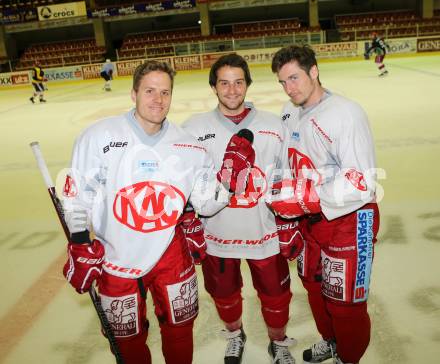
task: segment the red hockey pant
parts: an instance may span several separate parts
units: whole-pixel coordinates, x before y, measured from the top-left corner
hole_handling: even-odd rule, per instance
[[[154,302],[155,312],[159,322],[162,341],[162,350],[166,364],[192,364],[193,350],[193,324],[198,312],[198,293],[196,273],[185,241],[179,230],[172,242],[159,261],[149,273],[139,279],[131,279],[123,278],[104,272],[99,282],[99,291],[103,308],[113,329],[114,334],[125,364],[151,364],[151,356],[146,341],[148,334],[148,321],[146,317],[146,294],[150,291]]]
[[[352,213],[330,221],[322,215],[305,218],[301,221],[301,228],[305,241],[305,247],[298,260],[298,273],[308,294],[309,302],[317,328],[324,339],[336,339],[337,351],[339,356],[343,362],[358,363],[369,345],[371,324],[367,309],[367,301],[369,290],[369,284],[374,251],[374,245],[379,227],[379,213],[377,204],[367,204],[360,209]]]
[[[287,260],[279,254],[278,254],[267,258],[259,260],[247,259],[251,274],[254,287],[256,290],[261,303],[261,310],[264,320],[269,327],[278,328],[284,327],[287,324],[289,316],[289,305],[292,295],[290,288],[290,278]],[[242,315],[242,299],[241,290],[243,283],[240,268],[241,260],[232,258],[221,258],[209,255],[203,262],[203,270],[205,286],[206,290],[212,297],[215,302],[218,313],[221,319],[225,322],[229,323],[237,321]]]

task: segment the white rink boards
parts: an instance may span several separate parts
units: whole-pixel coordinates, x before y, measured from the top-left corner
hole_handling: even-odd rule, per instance
[[[358,101],[368,112],[376,143],[378,166],[383,170],[380,182],[385,194],[381,202],[381,227],[374,260],[369,309],[372,320],[372,336],[370,345],[361,363],[370,364],[389,364],[437,363],[440,356],[440,196],[439,188],[440,128],[440,54],[427,56],[385,59],[390,74],[381,80],[372,61],[330,62],[320,64],[321,80],[325,87]],[[65,257],[65,241],[28,144],[35,140],[39,141],[54,179],[68,165],[73,141],[81,130],[99,118],[124,112],[133,106],[130,98],[131,78],[114,80],[112,93],[103,91],[101,80],[49,85],[46,104],[30,104],[31,88],[0,89],[0,133],[2,137],[0,159],[1,200],[0,221],[0,274],[1,280],[0,321],[0,363],[17,364],[36,362],[47,364],[105,364],[113,362],[105,339],[101,336],[97,319],[87,294],[80,296],[65,282],[61,272]],[[208,86],[208,71],[198,72],[182,72],[177,75],[170,118],[179,124],[192,113],[205,111],[216,106],[216,99]],[[201,272],[199,269],[200,313],[195,325],[195,364],[222,363],[225,344],[219,332],[222,327],[209,297],[203,289]],[[244,326],[248,336],[243,363],[256,364],[269,362],[266,350],[268,341],[257,300],[246,265],[242,264],[244,275]],[[307,298],[295,271],[295,264],[291,264],[292,286],[294,292],[288,334],[298,339],[298,346],[292,351],[300,364],[303,349],[319,339],[307,302]],[[268,65],[251,68],[254,84],[249,88],[248,97],[259,108],[279,113],[282,105],[287,99]],[[163,363],[158,326],[149,300],[150,333],[148,341],[153,354],[153,363]]]

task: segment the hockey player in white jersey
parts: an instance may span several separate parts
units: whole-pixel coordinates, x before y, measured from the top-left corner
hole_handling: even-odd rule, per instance
[[[277,51],[272,61],[272,69],[290,100],[284,107],[282,118],[289,125],[290,135],[289,158],[294,178],[279,184],[273,190],[277,192],[269,202],[275,212],[285,217],[300,220],[300,228],[306,242],[298,260],[298,272],[307,293],[314,320],[323,340],[303,352],[304,363],[318,363],[334,356],[335,363],[358,363],[368,346],[370,337],[370,320],[367,310],[367,302],[374,247],[379,226],[379,212],[375,197],[376,180],[375,155],[372,136],[366,114],[357,103],[323,88],[320,83],[318,66],[313,50],[307,46],[290,46]]]
[[[245,101],[246,92],[252,81],[247,63],[240,55],[232,54],[223,56],[217,60],[210,70],[209,83],[218,100],[218,107],[209,112],[193,115],[183,125],[184,129],[194,135],[211,154],[217,168],[222,164],[221,156],[231,136],[243,129],[250,131],[254,135],[253,146],[256,152],[254,167],[248,181],[246,190],[233,196],[228,206],[212,217],[203,220],[205,242],[197,235],[199,248],[198,261],[202,263],[205,287],[214,300],[217,311],[225,326],[224,334],[228,342],[224,360],[225,364],[237,364],[241,362],[246,337],[242,320],[242,277],[240,271],[240,259],[246,259],[251,272],[253,283],[261,303],[261,311],[268,330],[269,342],[269,352],[274,363],[281,364],[295,363],[288,348],[294,341],[286,336],[286,328],[289,316],[289,304],[291,299],[289,267],[286,258],[294,259],[302,248],[302,241],[295,223],[280,219],[276,220],[273,213],[266,205],[264,196],[268,192],[271,180],[284,168],[288,168],[287,156],[288,130],[275,114],[255,109],[253,104]],[[279,235],[276,231],[279,224]]]
[[[62,272],[79,293],[89,290],[93,280],[97,280],[101,303],[108,317],[125,364],[151,364],[151,356],[147,345],[148,323],[146,316],[146,294],[150,289],[161,331],[163,355],[167,364],[192,363],[193,347],[192,326],[198,311],[198,294],[195,270],[182,229],[179,223],[184,206],[189,201],[197,212],[208,216],[214,214],[228,204],[231,194],[217,179],[217,171],[211,158],[204,147],[185,131],[169,122],[166,117],[171,103],[174,72],[167,63],[148,61],[135,70],[131,95],[136,107],[125,114],[99,121],[84,131],[76,141],[73,152],[71,171],[67,177],[64,190],[65,218],[72,236],[68,246],[68,259]],[[226,148],[228,155],[228,169],[234,178],[239,172],[238,168],[253,160],[255,154],[249,142],[235,134]],[[95,237],[91,242],[89,233],[92,229]],[[228,188],[237,181],[228,181]],[[226,158],[219,171],[225,168]]]

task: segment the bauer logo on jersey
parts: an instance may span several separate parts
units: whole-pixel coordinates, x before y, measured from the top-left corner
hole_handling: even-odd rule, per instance
[[[116,194],[113,206],[113,213],[116,219],[124,225],[134,230],[141,232],[151,232],[166,229],[175,225],[182,210],[185,203],[185,196],[181,191],[174,187],[163,182],[149,181],[144,181],[123,188]]]
[[[323,294],[333,299],[342,301],[346,301],[347,297],[347,278],[346,280],[347,273],[346,260],[333,257],[327,255],[323,252],[321,252],[322,266],[322,290]]]
[[[359,302],[366,301],[368,297],[370,279],[373,255],[373,221],[374,213],[372,209],[357,210],[357,266],[355,280],[354,295],[353,302]]]
[[[204,141],[210,139],[215,139],[215,134],[210,133],[212,134],[207,134],[203,136],[198,137],[197,140],[200,141]]]
[[[196,316],[198,312],[198,290],[196,273],[195,273],[186,280],[172,285],[167,285],[167,291],[170,305],[172,320],[175,325],[186,321]]]
[[[111,297],[101,294],[100,297],[102,307],[113,330],[114,336],[119,337],[127,337],[135,335],[139,333],[137,314],[137,298],[136,294],[119,297]]]
[[[366,191],[367,189],[366,183],[363,174],[352,168],[348,170],[345,174],[345,176],[353,186],[357,189],[361,191]]]
[[[70,175],[66,175],[66,178],[63,190],[63,196],[68,197],[75,197],[77,194],[77,190],[75,182],[71,176]]]
[[[103,148],[103,152],[104,154],[108,152],[112,148],[120,148],[127,147],[128,143],[129,142],[124,142],[118,141],[120,142],[111,142]]]

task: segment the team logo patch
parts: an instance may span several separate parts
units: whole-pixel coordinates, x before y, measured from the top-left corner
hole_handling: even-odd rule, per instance
[[[136,294],[119,297],[108,297],[110,296],[100,295],[102,307],[106,315],[116,337],[129,337],[139,333],[137,306],[137,296]]]
[[[350,182],[354,187],[361,191],[366,191],[367,189],[366,183],[364,177],[362,173],[352,168],[348,170],[345,174],[345,176]]]
[[[186,280],[166,287],[167,289],[169,300],[172,320],[174,324],[182,323],[196,316],[198,312],[198,290],[196,273],[195,273]]]
[[[373,255],[373,221],[374,213],[372,209],[357,210],[357,267],[356,271],[353,302],[358,302],[367,301],[368,296]]]
[[[116,219],[124,225],[134,230],[142,232],[148,232],[162,230],[170,227],[176,225],[179,216],[185,203],[185,198],[182,192],[176,188],[163,182],[149,181],[144,181],[123,188],[117,192],[113,205],[113,213]]]
[[[322,292],[327,296],[336,300],[342,301],[346,301],[347,298],[346,279],[347,268],[345,260],[329,256],[324,253],[326,252],[321,252],[322,266]]]
[[[63,196],[68,197],[75,197],[77,194],[77,190],[76,185],[74,180],[70,175],[66,175],[66,178],[63,190]]]

